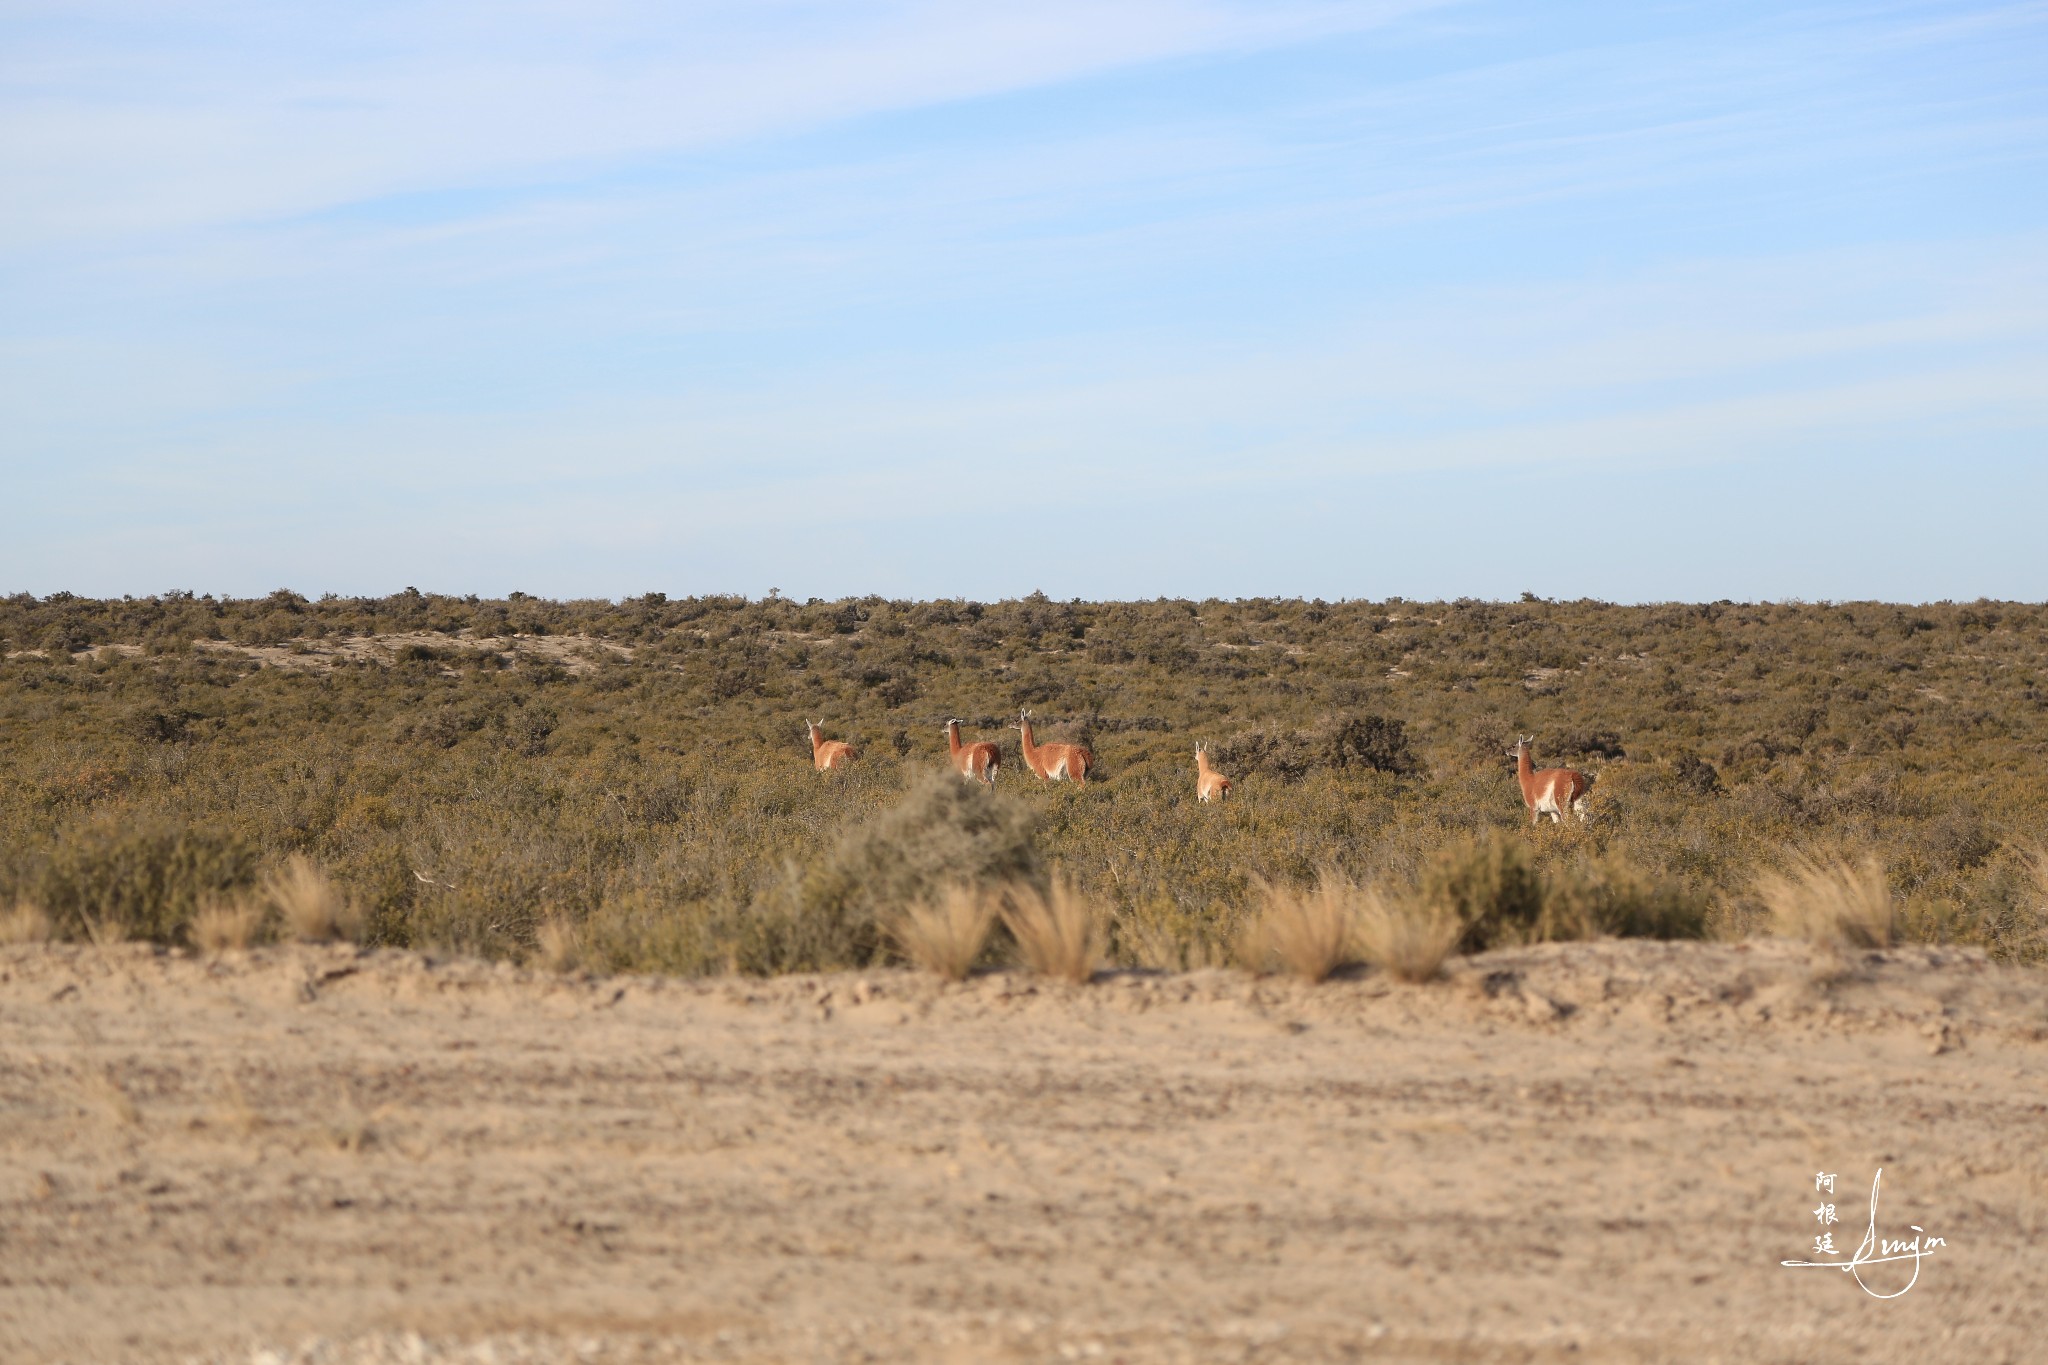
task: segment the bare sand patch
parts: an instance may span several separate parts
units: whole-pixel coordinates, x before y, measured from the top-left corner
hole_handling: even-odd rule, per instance
[[[1078,987],[1002,973],[951,985],[908,973],[745,980],[562,977],[394,952],[300,945],[198,958],[137,945],[0,947],[0,1357],[9,1360],[1002,1360],[2025,1361],[2048,1334],[2039,1245],[2048,1221],[2048,975],[1941,948],[1832,954],[1793,944],[1715,945],[1630,942],[1515,949],[1458,962],[1449,982],[1410,987],[1373,975],[1312,986],[1227,972],[1112,976]],[[1916,1223],[1949,1240],[1905,1298],[1879,1303],[1836,1272],[1780,1268],[1812,1250],[1815,1171],[1840,1172],[1846,1242],[1859,1237],[1870,1173],[1881,1165],[1887,1234]]]

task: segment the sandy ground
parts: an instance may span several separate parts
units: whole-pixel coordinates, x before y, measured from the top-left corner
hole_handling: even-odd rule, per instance
[[[1974,952],[1915,949],[1840,957],[1798,946],[1604,943],[1494,953],[1425,988],[1367,977],[1312,987],[1227,973],[1110,977],[1079,989],[1004,974],[949,988],[909,974],[712,982],[570,978],[353,948],[278,948],[211,961],[138,947],[0,948],[0,1361],[1040,1360],[2039,1361],[2048,1337],[2048,973],[1996,968]],[[1880,1165],[1882,1235],[1946,1237],[1903,1298],[1875,1300],[1839,1271],[1781,1268],[1814,1252],[1817,1171],[1838,1172],[1836,1244],[1855,1247]],[[1867,1268],[1873,1288],[1896,1289],[1903,1267]]]

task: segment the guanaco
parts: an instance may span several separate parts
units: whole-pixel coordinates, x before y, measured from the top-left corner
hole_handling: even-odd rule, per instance
[[[980,781],[992,788],[1001,762],[1000,747],[992,742],[962,743],[958,729],[962,723],[957,719],[950,719],[945,727],[951,761],[959,775],[966,779]]]
[[[1197,742],[1195,748],[1198,800],[1205,803],[1214,800],[1220,801],[1227,798],[1232,787],[1232,781],[1215,770],[1210,764],[1205,743]]]
[[[807,722],[807,730],[812,748],[815,769],[821,773],[845,767],[856,758],[856,753],[846,741],[823,739],[821,733],[822,720]]]
[[[1019,724],[1022,754],[1028,768],[1042,780],[1070,780],[1085,786],[1086,776],[1094,761],[1092,752],[1082,745],[1062,743],[1035,744],[1030,711],[1021,711]]]
[[[1560,823],[1564,812],[1568,810],[1576,814],[1582,822],[1586,819],[1586,796],[1593,782],[1585,773],[1565,768],[1535,769],[1532,761],[1533,737],[1520,737],[1516,745],[1506,752],[1516,758],[1517,777],[1532,824],[1539,823],[1542,816],[1548,814],[1555,823]]]

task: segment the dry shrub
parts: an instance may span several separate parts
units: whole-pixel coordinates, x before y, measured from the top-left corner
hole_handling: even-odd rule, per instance
[[[1788,857],[1782,870],[1764,873],[1755,880],[1755,894],[1768,910],[1774,930],[1779,936],[1804,939],[1817,944],[1870,948],[1890,946],[1896,929],[1896,909],[1881,860],[1874,854],[1800,853]]]
[[[1260,887],[1261,911],[1244,929],[1240,952],[1244,964],[1253,971],[1283,970],[1313,984],[1324,980],[1349,959],[1360,892],[1357,887],[1337,873],[1326,871],[1311,891],[1266,886]]]
[[[324,870],[302,854],[293,854],[263,879],[262,896],[279,911],[288,932],[299,940],[316,942],[356,936],[361,926],[361,915]]]
[[[24,944],[45,942],[50,936],[52,928],[50,919],[40,906],[22,899],[9,911],[0,917],[0,945]]]
[[[257,856],[249,842],[238,835],[202,824],[158,821],[138,823],[109,814],[66,832],[36,880],[33,896],[67,935],[82,933],[96,943],[114,943],[133,937],[168,943],[177,940],[206,895],[236,890],[249,884]]]
[[[203,897],[189,925],[188,931],[193,944],[205,952],[216,954],[229,950],[246,949],[255,939],[262,926],[265,915],[264,906],[245,895],[211,894]]]
[[[576,965],[582,954],[581,936],[576,926],[561,915],[553,915],[541,921],[535,932],[535,947],[533,959],[543,970],[557,973],[567,971]]]
[[[963,979],[982,955],[997,915],[986,892],[958,886],[944,889],[935,898],[915,904],[886,921],[886,931],[899,950],[917,966],[951,982]]]
[[[1463,936],[1465,925],[1444,906],[1417,895],[1390,895],[1374,887],[1360,892],[1355,917],[1356,943],[1363,958],[1400,980],[1419,983],[1435,979]]]
[[[129,937],[129,925],[125,920],[112,916],[88,915],[81,918],[80,925],[86,937],[96,948],[105,949],[125,943]]]
[[[742,970],[765,973],[868,966],[888,949],[886,923],[904,907],[934,900],[956,885],[989,888],[1038,881],[1038,867],[1033,838],[1037,817],[1029,804],[1007,793],[991,793],[948,774],[919,779],[894,806],[848,831],[780,897],[763,898],[731,931],[735,959]]]
[[[1450,917],[1461,925],[1459,950],[1476,953],[1494,946],[1525,942],[1540,935],[1545,899],[1544,883],[1523,839],[1489,835],[1448,844],[1424,865],[1416,891],[1431,914]]]
[[[1577,862],[1545,879],[1545,903],[1536,936],[1548,940],[1573,940],[1607,936],[1670,939],[1700,938],[1706,934],[1710,905],[1706,898],[1682,882],[1653,877],[1617,855]]]
[[[1175,972],[1223,967],[1241,959],[1233,917],[1224,905],[1184,905],[1160,893],[1136,904],[1120,907],[1109,924],[1115,962],[1154,971]]]
[[[1012,887],[1006,896],[1001,915],[1026,965],[1037,974],[1079,983],[1089,981],[1101,956],[1103,917],[1097,906],[1062,878],[1055,878],[1046,892],[1025,886]]]

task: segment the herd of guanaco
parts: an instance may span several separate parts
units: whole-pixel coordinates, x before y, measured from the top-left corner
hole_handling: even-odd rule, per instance
[[[1517,777],[1532,825],[1547,815],[1558,824],[1567,811],[1585,821],[1591,777],[1577,770],[1565,768],[1535,769],[1532,737],[1519,737],[1515,746],[1506,752],[1516,760]],[[1035,742],[1030,710],[1022,710],[1018,721],[1021,753],[1027,768],[1042,781],[1071,781],[1083,787],[1096,759],[1086,745]],[[1001,748],[994,742],[962,742],[959,719],[950,719],[944,726],[952,768],[963,778],[993,787],[1001,765]],[[856,758],[855,750],[845,741],[824,739],[821,721],[806,721],[816,771],[825,773],[844,768]],[[1206,744],[1195,743],[1197,801],[1204,803],[1228,799],[1233,782],[1211,766]]]

